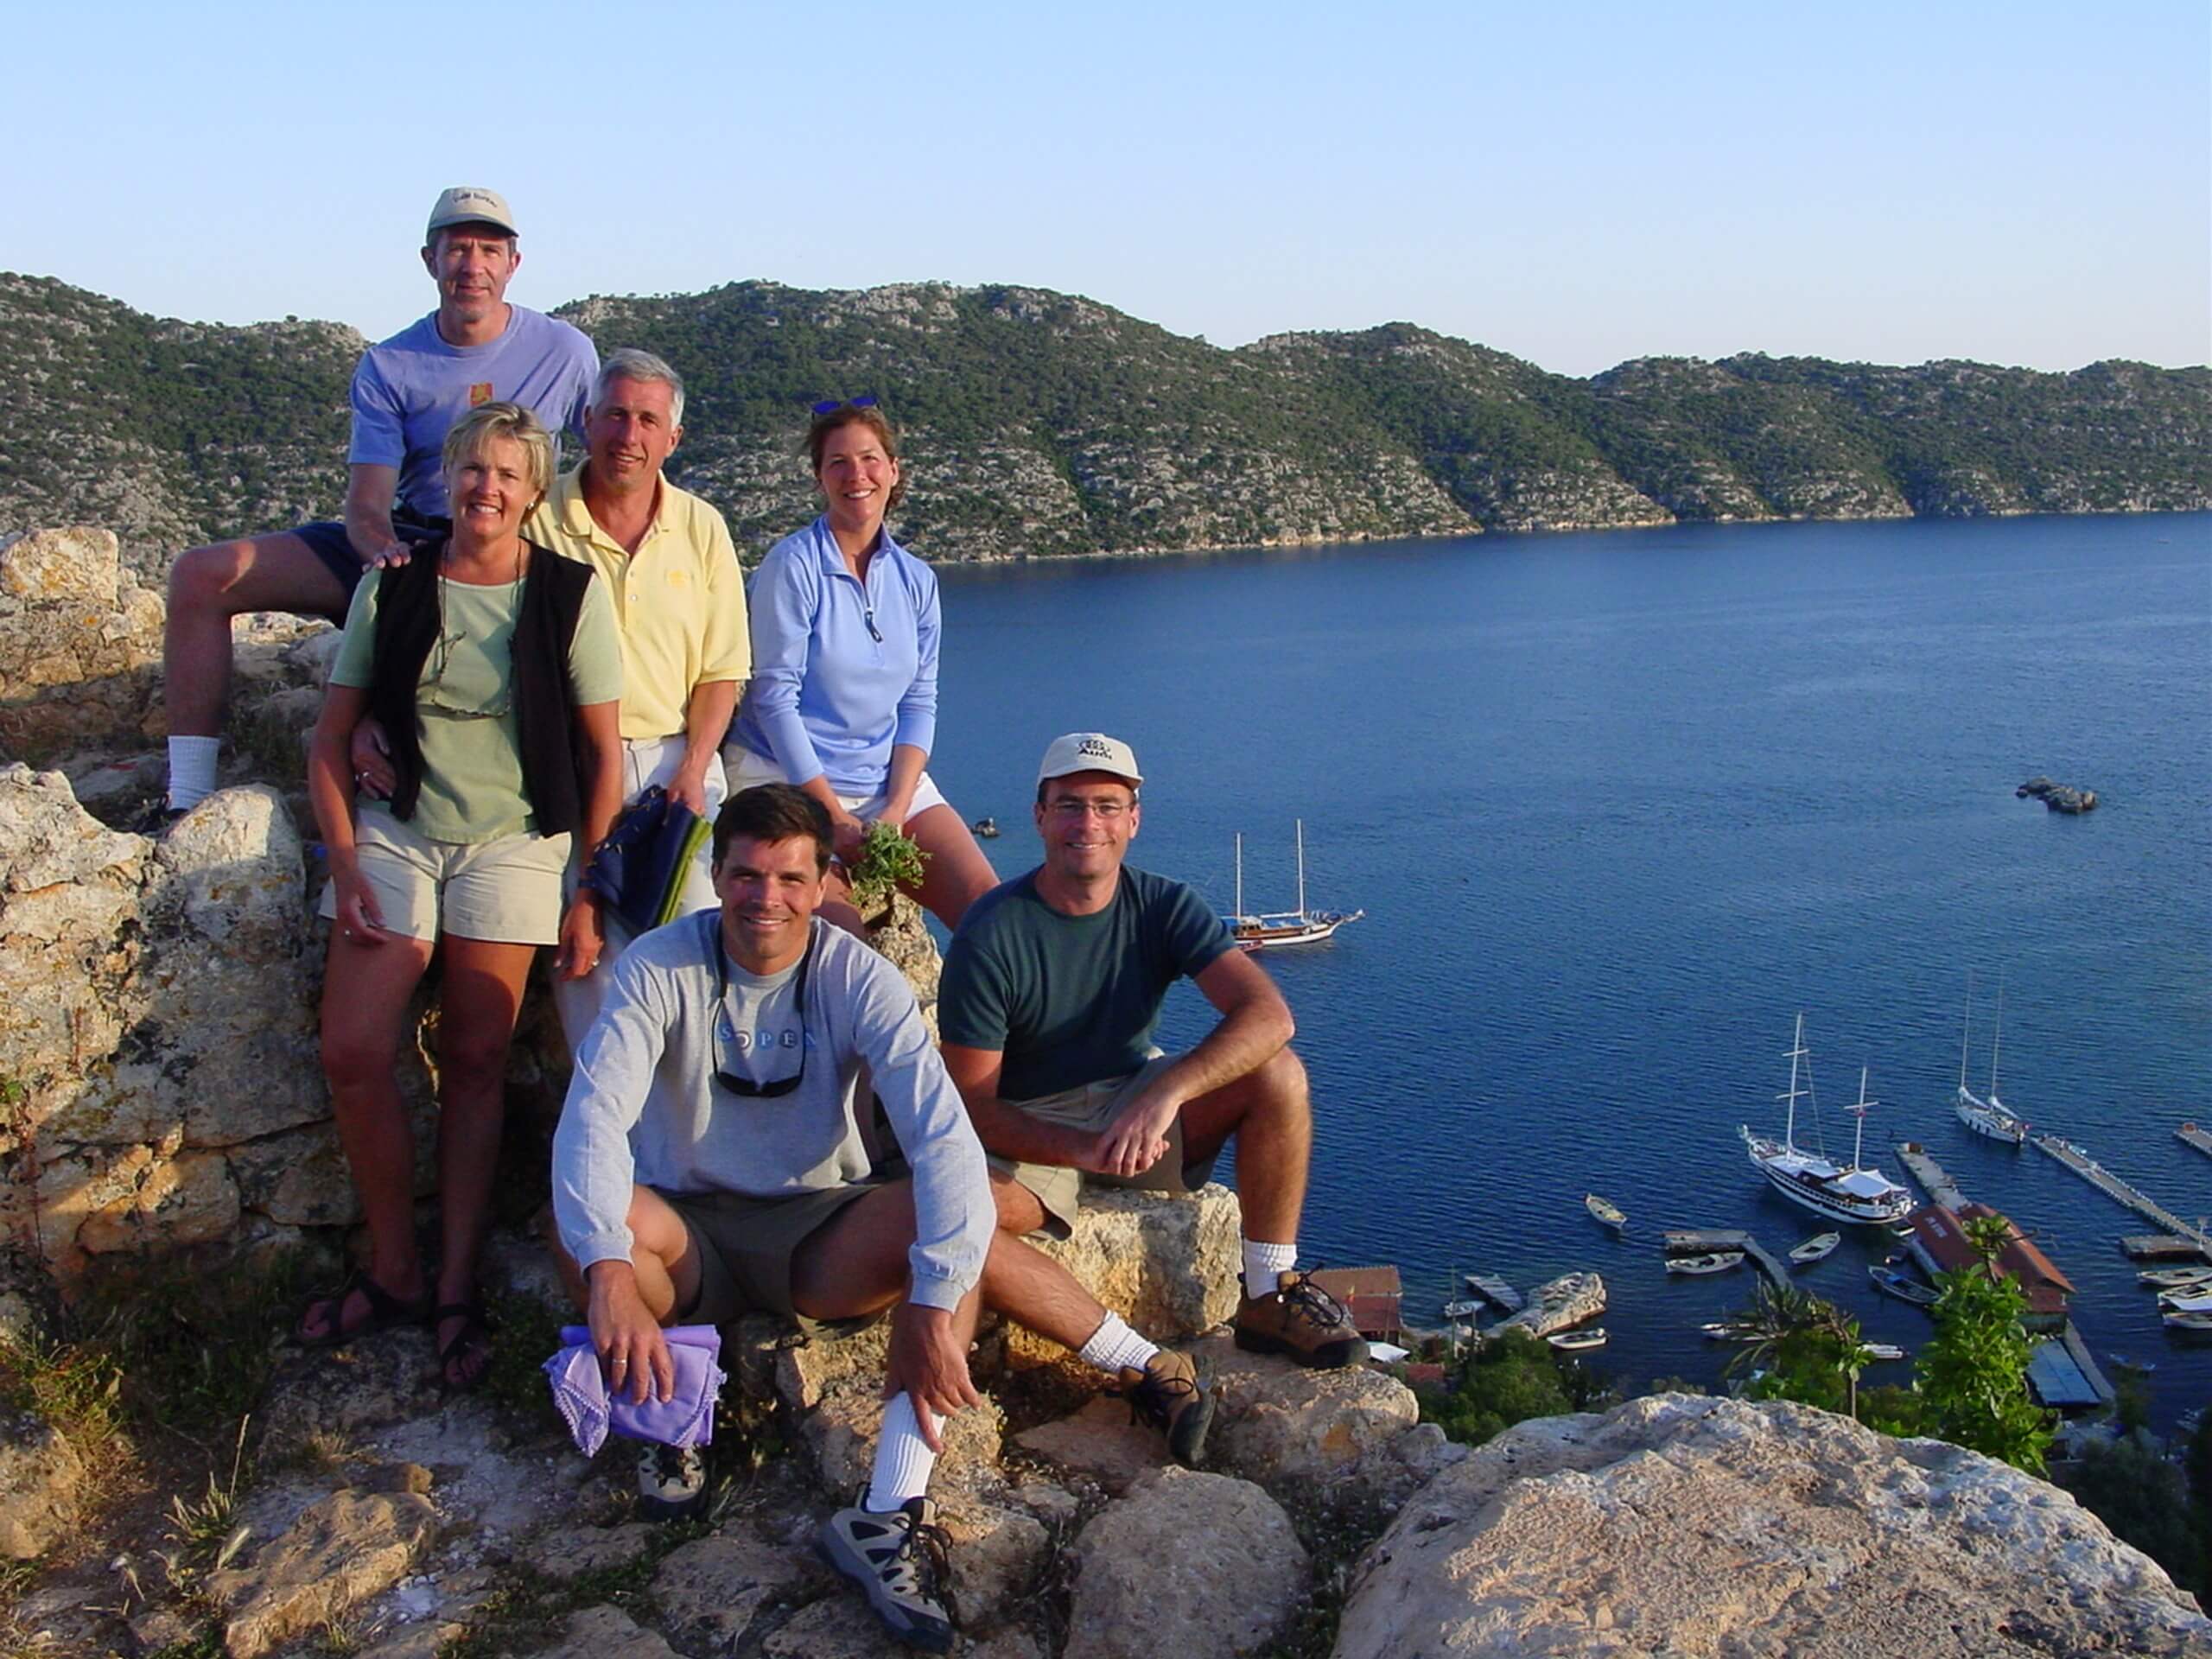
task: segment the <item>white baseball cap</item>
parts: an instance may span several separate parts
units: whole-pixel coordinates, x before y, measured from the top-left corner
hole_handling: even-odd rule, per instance
[[[506,200],[499,193],[476,187],[451,187],[442,192],[434,206],[425,234],[434,237],[438,231],[458,224],[486,223],[512,236],[519,236]]]
[[[1038,783],[1084,772],[1097,771],[1120,777],[1134,786],[1143,782],[1133,749],[1125,742],[1103,734],[1085,732],[1064,734],[1053,740],[1046,753],[1039,773]]]

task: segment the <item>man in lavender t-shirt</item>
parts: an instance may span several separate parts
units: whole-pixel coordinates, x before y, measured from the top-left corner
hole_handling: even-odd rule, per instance
[[[421,258],[440,290],[437,310],[364,353],[351,385],[353,420],[345,518],[188,550],[170,571],[164,658],[169,769],[168,795],[156,819],[173,819],[213,791],[231,669],[231,618],[252,610],[292,612],[342,620],[363,570],[406,561],[411,548],[443,537],[449,524],[440,450],[448,429],[474,406],[496,400],[530,407],[550,430],[582,432],[583,410],[599,365],[591,340],[572,327],[503,299],[520,261],[513,216],[502,195],[486,189],[459,186],[442,192],[433,209]]]

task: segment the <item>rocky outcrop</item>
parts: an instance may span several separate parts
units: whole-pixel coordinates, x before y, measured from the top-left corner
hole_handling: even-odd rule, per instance
[[[1336,1659],[1408,1659],[1446,1652],[1470,1656],[1668,1654],[1694,1659],[1766,1652],[1805,1659],[1986,1659],[2059,1654],[2204,1655],[2212,1652],[2212,1626],[2147,1558],[2120,1542],[2063,1491],[2002,1465],[1937,1441],[1888,1440],[1842,1418],[1794,1405],[1658,1395],[1603,1414],[1537,1420],[1510,1430],[1426,1485],[1359,1564],[1341,1624]]]
[[[0,540],[0,755],[40,761],[88,743],[144,741],[161,730],[158,686],[162,640],[163,602],[123,567],[118,537],[110,530],[79,527],[35,531]]]
[[[1592,1271],[1568,1273],[1538,1287],[1528,1294],[1528,1305],[1522,1312],[1488,1328],[1483,1334],[1487,1338],[1510,1330],[1524,1330],[1538,1338],[1574,1327],[1602,1314],[1607,1305],[1607,1291],[1601,1275]]]
[[[84,1461],[67,1438],[37,1414],[27,1412],[0,1417],[0,1554],[18,1560],[40,1557],[66,1535],[78,1511]]]
[[[2037,775],[2016,788],[2016,798],[2040,798],[2050,810],[2077,815],[2094,809],[2099,799],[2094,791],[2057,783],[2045,776]]]
[[[334,1618],[397,1582],[417,1553],[435,1534],[435,1510],[424,1493],[431,1484],[427,1471],[415,1471],[408,1490],[391,1492],[341,1490],[309,1506],[284,1533],[240,1561],[208,1576],[207,1594],[225,1609],[224,1644],[230,1659],[254,1659]]]
[[[1284,1510],[1255,1485],[1221,1475],[1172,1468],[1152,1473],[1090,1523],[1076,1540],[1068,1639],[1062,1659],[1153,1659],[1166,1638],[1174,1649],[1193,1655],[1234,1656],[1261,1651],[1281,1631],[1303,1598],[1307,1575],[1306,1554]]]

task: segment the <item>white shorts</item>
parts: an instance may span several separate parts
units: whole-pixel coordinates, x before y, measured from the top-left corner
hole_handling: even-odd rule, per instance
[[[434,842],[384,810],[360,811],[355,827],[358,863],[389,931],[433,943],[443,934],[488,942],[541,945],[558,943],[563,909],[563,873],[569,857],[571,836],[517,833],[480,843]],[[326,920],[337,918],[335,882],[327,884],[318,912]]]
[[[722,755],[730,795],[760,785],[788,782],[780,766],[772,759],[762,757],[734,742],[723,747]],[[925,770],[918,780],[909,813],[909,820],[934,807],[950,805]],[[883,811],[885,792],[867,796],[837,795],[840,804],[863,822],[874,822]]]

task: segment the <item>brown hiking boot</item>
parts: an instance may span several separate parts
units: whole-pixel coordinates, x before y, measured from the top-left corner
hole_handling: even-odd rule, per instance
[[[1263,1296],[1246,1296],[1241,1302],[1232,1325],[1237,1347],[1257,1352],[1280,1354],[1309,1368],[1335,1369],[1352,1365],[1367,1358],[1369,1351],[1344,1306],[1301,1272],[1292,1270],[1280,1274],[1277,1290]]]
[[[1193,1361],[1181,1354],[1160,1349],[1142,1369],[1122,1368],[1117,1395],[1130,1402],[1132,1421],[1146,1421],[1164,1432],[1171,1454],[1185,1466],[1199,1467],[1214,1409],[1214,1401]]]

